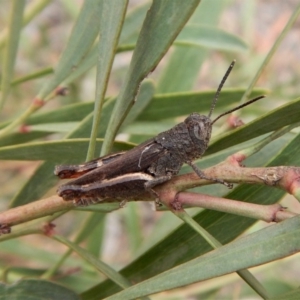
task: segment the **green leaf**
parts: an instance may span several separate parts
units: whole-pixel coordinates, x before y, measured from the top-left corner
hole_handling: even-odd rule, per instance
[[[154,121],[168,119],[190,114],[191,112],[198,111],[204,114],[209,110],[214,93],[214,91],[198,92],[188,92],[169,94],[158,94],[152,97],[154,87],[150,81],[147,80],[142,84],[137,103],[133,107],[123,124],[121,131],[128,133],[144,133],[144,140],[160,132],[168,129],[176,124],[172,121],[163,122],[158,123],[156,122],[149,125],[145,121]],[[0,140],[0,147],[23,143],[41,138],[46,136],[53,132],[59,132],[66,131],[72,127],[75,121],[80,121],[93,111],[93,102],[80,103],[72,104],[47,112],[34,115],[28,119],[27,124],[29,131],[28,133],[11,133]],[[227,89],[222,91],[216,110],[221,111],[230,104],[237,103],[244,91],[243,89]],[[107,124],[111,113],[114,100],[110,99],[104,106],[104,111],[101,118],[98,137],[103,137],[105,133]],[[267,93],[267,90],[261,89],[257,89],[252,92],[252,97]],[[89,128],[80,134],[83,137],[89,137],[90,133]],[[125,126],[136,119],[144,122],[136,122],[128,127]],[[0,125],[0,127],[7,125],[8,121]],[[155,129],[153,132],[152,127]]]
[[[124,210],[124,222],[126,227],[126,231],[128,232],[129,245],[131,252],[135,252],[139,247],[141,244],[143,239],[142,232],[140,229],[140,226],[142,222],[140,214],[140,211],[138,210],[138,206],[133,203],[127,203],[126,206],[126,210]]]
[[[10,89],[14,71],[14,67],[18,48],[20,37],[20,33],[22,28],[22,24],[23,14],[25,6],[26,0],[13,0],[11,6],[9,25],[8,38],[5,49],[3,57],[3,71],[1,81],[1,92],[2,90],[0,101],[0,111],[1,111],[5,101],[8,96]]]
[[[132,135],[138,135],[142,137],[143,139],[146,135],[149,138],[155,136],[162,132],[167,130],[177,124],[172,120],[168,120],[170,121],[150,122],[134,122],[133,124],[129,125],[123,130],[120,130],[123,132]]]
[[[63,122],[59,123],[59,122],[57,123],[47,123],[36,125],[34,125],[30,126],[30,130],[34,132],[35,131],[47,132],[51,133],[56,132],[69,132],[73,130],[78,124],[78,122]]]
[[[135,9],[127,14],[122,30],[120,38],[120,43],[127,39],[132,35],[136,33],[136,31],[140,29],[142,22],[149,7],[149,2]],[[94,46],[87,55],[82,61],[76,70],[68,76],[64,82],[66,84],[73,82],[77,78],[87,71],[91,68],[95,66],[97,59],[98,50],[96,46]]]
[[[39,199],[51,188],[58,182],[58,178],[53,174],[55,163],[51,162],[47,162],[39,166],[32,176],[28,180],[17,192],[15,196],[12,199],[9,206],[11,208],[26,204]]]
[[[80,121],[89,114],[93,111],[94,102],[85,102],[83,103],[78,103],[66,105],[50,111],[37,113],[31,116],[26,121],[26,125],[34,125],[48,123],[74,122]],[[6,126],[11,122],[4,122],[0,124],[0,129]]]
[[[142,84],[140,90],[137,100],[135,104],[130,111],[126,117],[122,125],[121,129],[134,122],[135,120],[140,118],[140,114],[141,116],[147,108],[152,102],[154,98],[154,94],[155,90],[154,83],[150,80],[146,79]]]
[[[88,211],[92,212],[103,213],[108,213],[113,211],[116,210],[120,209],[120,204],[116,202],[117,203],[104,203],[100,205],[92,205],[85,207],[77,207],[76,210],[80,211],[84,211],[88,212]],[[99,214],[98,216],[98,221],[99,219]]]
[[[12,86],[15,86],[25,82],[33,80],[42,78],[43,77],[53,73],[53,71],[52,67],[47,67],[49,68],[44,68],[37,71],[35,71],[24,76],[14,79],[11,83]]]
[[[251,139],[272,131],[279,129],[283,127],[294,123],[299,122],[300,112],[300,97],[297,100],[291,101],[284,105],[269,112],[247,124],[232,131],[223,134],[219,136],[214,140],[212,140],[205,154],[210,154],[215,152]]]
[[[25,13],[24,14],[24,18],[21,19],[23,23],[23,27],[24,27],[39,13],[52,1],[50,0],[37,0],[39,1],[30,2],[26,7]],[[8,31],[7,30],[3,30],[0,35],[0,49],[1,51],[3,47],[7,41],[8,33]]]
[[[21,280],[9,286],[2,283],[0,283],[0,295],[1,293],[0,299],[3,300],[24,300],[22,299],[31,300],[43,299],[46,300],[55,300],[59,299],[70,300],[79,300],[80,298],[77,294],[63,286],[48,281],[40,280],[29,279],[25,280]]]
[[[67,140],[51,141],[30,143],[4,147],[0,148],[0,159],[5,160],[45,160],[52,161],[58,163],[62,161],[74,162],[78,162],[83,161],[83,157],[89,143],[89,139],[65,139]],[[122,151],[131,149],[134,145],[124,142],[115,142],[114,145],[114,152]],[[102,140],[98,138],[97,148],[99,151],[102,144]]]
[[[78,244],[85,240],[86,245],[85,249],[92,254],[98,258],[102,256],[100,254],[103,246],[105,231],[105,227],[106,213],[95,213],[97,212],[89,214],[86,216],[84,224],[76,234],[76,238],[74,243]],[[120,209],[120,204],[118,208],[117,205],[115,209]],[[72,252],[72,249],[69,249],[68,252]],[[118,203],[113,203],[116,204]],[[96,206],[98,205],[93,205]]]
[[[115,282],[120,286],[124,288],[128,287],[131,285],[129,281],[113,269],[110,266],[99,260],[93,255],[91,254],[86,250],[67,240],[61,236],[56,235],[52,237],[58,241],[64,244],[70,248],[78,254],[95,268],[104,274]]]
[[[201,49],[193,47],[174,46],[174,50],[171,54],[159,80],[157,87],[158,93],[169,93],[186,91],[191,90],[198,77],[199,71],[204,61],[209,53],[207,49],[203,48]],[[220,16],[228,1],[218,1],[202,0],[189,22],[189,24],[198,25],[203,25],[216,26]]]
[[[124,26],[123,26],[120,38],[120,44],[127,44],[133,40],[133,36],[135,38],[134,43],[136,42],[136,39],[141,28],[147,12],[151,5],[151,1],[147,1],[147,2],[143,4],[136,7],[130,11],[128,13],[125,20]]]
[[[281,299],[288,300],[297,300],[299,299],[300,289],[300,288],[298,288],[294,290],[289,292],[282,295],[276,296],[269,299],[271,300],[283,300]]]
[[[134,103],[140,85],[142,81],[157,65],[171,45],[174,40],[201,0],[190,0],[188,5],[184,2],[177,0],[166,0],[164,1],[154,0],[150,9],[147,14],[135,48],[130,66],[118,97],[106,133],[102,151],[102,155],[108,152],[120,126],[127,114],[130,108]]]
[[[205,113],[205,112],[209,111],[212,100],[215,94],[215,90],[210,91],[186,92],[167,94],[155,94],[152,99],[149,98],[151,93],[153,94],[154,87],[150,80],[145,80],[142,85],[137,101],[130,111],[138,111],[138,116],[132,119],[132,117],[127,117],[126,123],[130,123],[135,119],[142,121],[153,121],[167,119],[190,114],[191,112],[198,111]],[[47,112],[37,113],[31,116],[26,122],[27,125],[34,125],[52,123],[75,122],[80,121],[93,111],[94,102],[84,102],[82,103],[69,104]],[[222,89],[216,109],[216,111],[222,110],[230,105],[238,102],[245,90],[240,88]],[[251,97],[255,97],[263,94],[267,94],[269,91],[265,89],[260,89],[258,88],[253,90]],[[0,128],[7,126],[10,122],[4,122],[0,124]],[[101,125],[103,117],[104,113],[101,118]],[[133,112],[130,112],[130,114],[137,114]]]
[[[209,110],[216,91],[189,92],[185,92],[165,94],[156,94],[151,102],[145,110],[140,115],[137,120],[144,121],[154,121],[177,117],[180,116],[188,115],[193,112],[199,112],[202,114],[207,114]],[[243,89],[224,89],[220,95],[217,105],[216,110],[217,111],[239,101],[245,90]],[[251,95],[253,97],[267,93],[267,90],[263,89],[255,89]]]
[[[121,30],[123,24],[128,3],[128,0],[112,0],[108,2],[104,1],[102,4],[101,15],[99,16],[100,22],[100,38],[98,42],[98,46],[96,82],[95,102],[92,128],[90,137],[90,141],[87,156],[87,160],[91,160],[95,154],[96,140],[98,133],[99,124],[106,91],[109,78]]]
[[[24,143],[34,140],[40,139],[50,134],[49,132],[45,132],[41,131],[43,132],[38,132],[18,133],[13,133],[1,138],[0,143],[0,147]]]
[[[82,7],[76,23],[73,28],[72,33],[58,63],[53,76],[42,88],[37,97],[43,99],[50,93],[69,75],[73,72],[82,60],[94,42],[99,31],[99,16],[101,12],[102,4],[103,0],[95,0],[93,1],[85,1]]]
[[[184,286],[190,284],[201,281],[220,276],[240,270],[266,263],[289,256],[300,251],[300,239],[298,238],[300,233],[300,215],[275,225],[268,227],[237,240],[229,244],[174,268],[168,271],[133,286],[117,294],[107,298],[113,300],[123,299],[121,300],[133,299],[163,291]]]
[[[85,102],[81,103],[78,103],[66,105],[50,111],[39,113],[37,113],[29,118],[26,123],[29,125],[41,124],[46,123],[69,122],[75,122],[80,121],[93,111],[94,102]]]
[[[188,24],[181,32],[174,43],[178,45],[205,47],[211,49],[239,52],[247,51],[248,47],[246,43],[240,38],[221,29],[209,26],[198,25],[194,24]]]

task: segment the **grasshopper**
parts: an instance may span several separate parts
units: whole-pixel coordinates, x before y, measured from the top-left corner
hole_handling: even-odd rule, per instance
[[[236,61],[233,61],[224,76],[217,90],[208,115],[201,115],[197,113],[192,113],[182,122],[176,125],[172,128],[138,145],[129,151],[112,154],[78,165],[60,165],[55,167],[54,173],[61,178],[72,178],[74,179],[60,186],[57,192],[66,201],[73,200],[75,205],[87,205],[101,202],[107,199],[116,199],[120,201],[133,200],[138,200],[139,196],[147,192],[159,201],[159,195],[155,192],[154,187],[169,180],[175,175],[177,175],[184,163],[190,165],[197,175],[201,178],[214,182],[223,184],[231,189],[233,185],[220,179],[206,176],[193,162],[196,159],[201,157],[205,152],[210,141],[213,124],[220,118],[230,113],[248,105],[264,97],[260,96],[221,114],[212,121],[211,116],[222,88]]]

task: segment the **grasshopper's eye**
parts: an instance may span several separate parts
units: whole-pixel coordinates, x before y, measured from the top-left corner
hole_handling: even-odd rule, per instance
[[[205,131],[205,127],[203,123],[202,122],[198,122],[198,123],[199,124],[195,125],[194,130],[194,134],[196,138],[200,140],[203,139],[203,134]]]

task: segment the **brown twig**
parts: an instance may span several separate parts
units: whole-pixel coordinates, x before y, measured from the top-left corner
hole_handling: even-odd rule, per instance
[[[14,208],[8,210],[0,213],[0,224],[5,224],[11,226],[19,224],[39,218],[53,214],[60,211],[67,210],[74,207],[72,202],[63,201],[60,197],[56,196],[51,196],[51,197],[43,199],[24,205]]]
[[[163,202],[169,205],[180,207],[187,206],[197,206],[239,214],[264,220],[268,222],[273,221],[278,221],[294,215],[284,211],[277,205],[265,206],[209,196],[205,195],[188,193],[178,194],[181,192],[193,187],[211,184],[211,182],[200,178],[194,173],[184,174],[185,175],[176,176],[169,181],[155,188]],[[245,158],[236,155],[232,155],[223,162],[204,171],[207,176],[214,178],[219,178],[231,183],[239,183],[262,184],[276,187],[294,195],[299,201],[300,167],[284,166],[261,168],[244,168],[239,163]],[[64,201],[59,196],[53,196],[48,198],[37,201],[18,207],[0,213],[0,224],[4,229],[2,233],[9,233],[10,226],[22,223],[53,214],[53,213],[70,209],[74,207],[72,202]],[[142,201],[153,201],[146,192],[140,199]],[[115,199],[107,199],[102,203],[115,202]]]
[[[169,204],[174,208],[172,209],[177,209],[181,206],[186,207],[198,207],[220,211],[253,218],[265,221],[266,222],[277,222],[282,221],[288,218],[295,216],[296,214],[291,212],[285,211],[281,205],[277,203],[269,205],[262,205],[240,201],[211,196],[205,194],[191,193],[185,192],[180,194]]]
[[[246,168],[241,166],[240,163],[243,159],[233,155],[223,162],[219,164],[204,170],[206,176],[214,178],[218,178],[231,183],[238,183],[261,184],[279,188],[295,196],[299,200],[298,196],[300,184],[300,167],[290,166],[267,167],[257,168]],[[161,188],[168,188],[168,185],[176,186],[178,192],[181,191],[199,186],[210,184],[213,183],[199,177],[194,173],[189,173],[179,176],[177,176],[165,184],[159,187],[158,192],[160,192]]]

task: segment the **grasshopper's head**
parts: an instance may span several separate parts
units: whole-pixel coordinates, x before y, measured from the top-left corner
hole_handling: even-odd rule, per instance
[[[190,158],[194,158],[199,157],[205,152],[208,146],[211,135],[212,129],[213,124],[220,118],[228,114],[248,105],[252,103],[265,97],[266,96],[260,96],[253,99],[221,114],[213,120],[211,120],[211,116],[215,107],[219,95],[223,86],[235,63],[235,59],[229,67],[222,80],[217,90],[214,98],[211,104],[211,107],[208,116],[202,115],[197,114],[199,113],[193,113],[186,118],[184,122],[189,130],[189,135],[192,140],[197,152],[193,151],[189,154]]]
[[[212,123],[211,119],[207,116],[203,115],[199,115],[198,113],[192,113],[186,118],[184,122],[186,125],[188,129],[190,138],[193,142],[193,143],[197,150],[197,155],[196,153],[195,157],[199,157],[200,156],[204,153],[208,146],[209,141],[211,136],[212,128]]]

